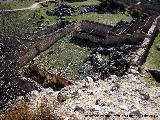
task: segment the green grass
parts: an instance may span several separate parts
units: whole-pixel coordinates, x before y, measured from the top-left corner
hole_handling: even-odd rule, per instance
[[[44,22],[45,20],[46,25],[52,24],[57,22],[59,18],[56,16],[48,16],[46,13],[46,11],[50,8],[42,8],[35,10],[35,13],[38,14],[39,17],[42,16],[44,17]]]
[[[131,21],[132,19],[132,17],[130,15],[126,14],[120,14],[122,13],[115,14],[107,13],[103,14],[93,13],[86,13],[88,14],[84,14],[75,16],[69,16],[65,17],[67,20],[81,22],[83,20],[88,20],[102,23],[107,24],[114,25],[121,20],[127,21]]]
[[[14,9],[25,8],[30,6],[37,1],[35,0],[22,0],[24,1],[20,0],[12,0],[14,1],[6,2],[0,2],[0,9]],[[44,0],[40,0],[38,1],[42,1]]]
[[[87,1],[79,2],[65,2],[65,4],[79,7],[83,5],[97,5],[101,2],[97,0],[85,0]]]
[[[78,15],[77,14],[76,12],[73,16],[67,16],[63,17],[67,20],[72,21],[77,21],[79,23],[83,20],[87,20],[94,21],[106,24],[115,25],[118,21],[122,20],[127,21],[131,21],[132,19],[132,18],[127,12],[124,14],[119,13],[115,14],[107,13],[102,14],[96,13],[90,13]],[[56,4],[52,4],[51,6],[50,4],[48,8],[41,8],[36,10],[38,14],[44,16],[46,23],[51,24],[51,23],[55,23],[59,18],[55,16],[50,16],[46,15],[46,11],[52,9],[54,9],[55,5]],[[88,1],[80,2],[75,2],[71,3],[67,2],[66,4],[72,5],[72,6],[74,5],[78,7],[79,6],[89,4],[99,4],[99,1],[95,0],[86,0]]]
[[[81,15],[70,16],[64,17],[68,20],[80,22],[83,20],[87,20],[94,21],[106,24],[115,25],[118,21],[122,20],[127,21],[131,21],[132,19],[132,18],[126,11],[126,14],[122,14],[120,13],[116,14],[106,13],[102,14],[96,13],[89,13]],[[100,3],[100,1],[98,0],[87,0],[83,2],[75,2],[69,3],[71,2],[64,2],[68,5],[76,6],[79,7],[83,5],[99,5]]]
[[[130,21],[132,20],[132,18],[128,13],[124,14],[119,13],[117,14],[106,13],[102,14],[96,13],[90,13],[78,15],[76,15],[77,13],[73,16],[65,16],[65,19],[71,21],[77,21],[78,23],[82,21],[83,20],[87,20],[99,22],[101,23],[114,25],[119,21],[121,20]],[[45,18],[45,21],[47,25],[50,24],[54,23],[58,21],[59,17],[55,16],[48,16],[46,13],[47,10],[54,9],[55,5],[56,4],[49,4],[49,7],[44,8],[40,8],[33,11],[33,10],[18,11],[23,13],[25,14],[21,16],[25,16],[27,13],[31,13],[35,12],[39,17],[42,16]],[[83,5],[95,4],[99,4],[99,1],[95,0],[86,0],[88,1],[80,2],[75,2],[71,3],[67,2],[66,4],[73,5],[78,6],[76,7]],[[33,0],[32,1],[33,3]]]
[[[91,51],[88,50],[87,47],[80,47],[80,46],[75,44],[72,42],[71,41],[71,35],[69,35],[56,42],[52,47],[43,53],[36,59],[35,63],[40,63],[45,65],[50,66],[53,68],[58,69],[58,71],[64,70],[69,66],[71,66],[67,69],[66,73],[67,75],[65,77],[72,80],[78,80],[83,79],[83,75],[82,77],[78,72],[80,70],[81,70],[83,63],[84,65],[83,60],[89,56]]]
[[[160,33],[155,39],[153,43],[153,44],[150,49],[149,54],[144,65],[144,67],[147,67],[149,69],[160,69],[160,51],[158,51],[156,47],[159,42],[160,44]],[[160,83],[159,83],[149,74],[148,73],[144,79],[145,81],[151,85],[156,86],[158,86],[159,88],[160,84]]]
[[[145,65],[147,68],[154,69],[160,69],[160,51],[158,51],[156,47],[159,42],[160,45],[160,33],[155,39],[152,46],[151,46],[148,57],[147,57]]]
[[[12,36],[18,36],[24,33],[34,30],[34,25],[32,23],[37,20],[37,18],[34,19],[33,22],[27,22],[27,19],[31,16],[32,12],[30,11],[18,11],[20,12],[16,12],[9,14],[4,14],[4,15],[0,21],[0,34]]]

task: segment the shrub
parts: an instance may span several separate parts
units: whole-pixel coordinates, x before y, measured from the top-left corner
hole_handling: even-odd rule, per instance
[[[55,114],[53,112],[54,108],[59,105],[59,104],[55,97],[51,95],[48,95],[42,94],[42,96],[40,95],[35,98],[31,99],[31,101],[29,101],[21,100],[16,102],[11,109],[2,114],[0,114],[0,120],[55,120]]]
[[[132,10],[134,11],[131,11],[131,16],[134,18],[140,18],[141,16],[141,15],[140,11],[136,10]]]
[[[104,0],[106,1],[102,1],[99,6],[99,10],[104,12],[109,11],[111,12],[116,11],[120,11],[124,12],[125,11],[127,6],[126,7],[126,3],[125,5],[124,3],[111,0]]]

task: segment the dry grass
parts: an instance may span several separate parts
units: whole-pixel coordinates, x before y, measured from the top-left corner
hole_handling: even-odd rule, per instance
[[[55,117],[55,114],[53,112],[54,108],[59,104],[56,100],[51,99],[47,99],[49,98],[43,96],[42,98],[38,98],[31,102],[20,101],[15,104],[12,108],[12,109],[8,111],[0,116],[0,120],[59,120],[59,118]],[[48,101],[49,100],[51,101]]]

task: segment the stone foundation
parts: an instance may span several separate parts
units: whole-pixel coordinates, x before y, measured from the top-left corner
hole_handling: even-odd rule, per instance
[[[158,32],[158,28],[157,30],[159,24],[158,24],[160,20],[160,16],[158,16],[154,21],[152,24],[152,25],[149,30],[148,33],[147,33],[145,38],[141,45],[141,46],[137,51],[135,59],[132,61],[136,64],[138,64],[142,65],[145,61],[146,58],[148,54],[149,48],[150,50],[151,45],[153,42],[157,32]]]

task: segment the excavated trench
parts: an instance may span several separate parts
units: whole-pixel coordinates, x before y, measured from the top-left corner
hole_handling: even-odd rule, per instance
[[[45,88],[51,87],[49,88],[51,88],[55,91],[59,91],[60,90],[64,87],[69,86],[67,85],[72,85],[74,84],[70,81],[69,81],[60,75],[60,74],[53,70],[49,68],[36,64],[32,64],[30,65],[26,68],[24,70],[23,74],[24,76],[33,80],[40,84]]]

